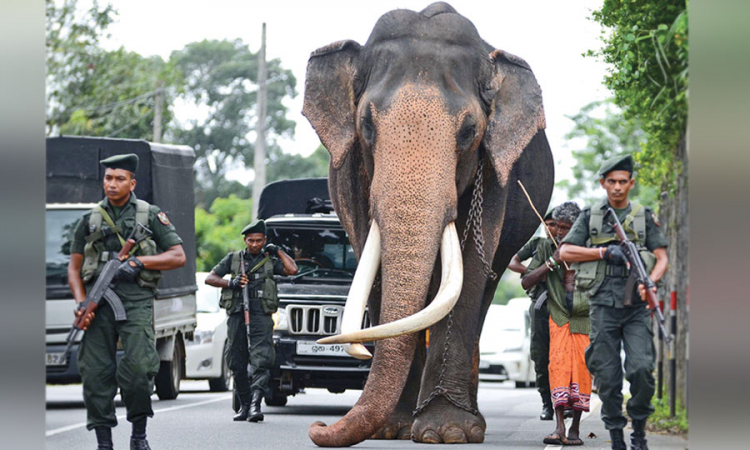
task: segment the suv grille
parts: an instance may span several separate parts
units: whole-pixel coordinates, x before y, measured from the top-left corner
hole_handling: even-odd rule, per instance
[[[341,320],[343,316],[344,307],[336,305],[290,305],[286,307],[290,335],[297,335],[303,334],[308,335],[332,335],[340,333]],[[365,311],[363,319],[362,328],[370,327],[370,323],[368,311]]]

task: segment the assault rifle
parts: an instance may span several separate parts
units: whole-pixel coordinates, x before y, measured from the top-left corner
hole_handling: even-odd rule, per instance
[[[78,310],[84,312],[75,318],[73,325],[66,339],[67,344],[63,356],[63,361],[67,360],[70,351],[79,333],[83,328],[85,319],[99,307],[104,300],[113,308],[116,322],[126,320],[126,313],[121,300],[112,289],[112,284],[121,263],[130,256],[133,247],[150,236],[153,232],[138,222],[116,257],[107,261],[93,286],[88,292],[84,301],[79,306]],[[138,239],[134,238],[137,229],[143,230]]]
[[[668,345],[672,339],[671,334],[667,332],[665,324],[665,318],[660,308],[657,293],[652,290],[656,285],[650,278],[641,259],[637,248],[633,242],[629,240],[614,210],[609,206],[604,215],[604,221],[609,214],[613,220],[612,225],[617,236],[621,243],[621,247],[630,264],[631,276],[635,275],[637,283],[645,285],[646,299],[650,308],[654,311],[657,317],[660,331],[664,340]]]

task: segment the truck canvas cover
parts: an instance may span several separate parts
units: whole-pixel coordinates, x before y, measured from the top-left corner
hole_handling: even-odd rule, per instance
[[[83,137],[58,137],[46,139],[46,203],[96,203],[104,198],[102,183],[105,168],[98,162],[113,155],[135,153],[139,158],[139,166],[136,175],[137,182],[135,190],[136,197],[158,206],[166,213],[184,242],[183,246],[187,259],[185,267],[164,272],[156,294],[157,297],[170,297],[194,292],[197,288],[195,284],[196,258],[194,212],[193,167],[195,156],[194,150],[187,146],[157,144],[140,140]]]
[[[269,183],[262,191],[259,202],[258,219],[267,219],[275,215],[286,214],[310,214],[318,212],[324,213],[333,211],[328,190],[327,178],[308,178],[304,179],[284,180]]]

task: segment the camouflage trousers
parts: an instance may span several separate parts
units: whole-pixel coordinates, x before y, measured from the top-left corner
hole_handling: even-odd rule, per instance
[[[242,402],[249,403],[251,391],[258,390],[265,392],[268,388],[270,376],[270,370],[273,366],[275,357],[273,342],[273,321],[270,315],[258,313],[251,313],[250,326],[250,343],[248,347],[247,332],[244,320],[244,312],[229,314],[227,321],[228,345],[226,358],[230,369],[233,373],[235,388]],[[248,371],[248,362],[252,366]]]
[[[531,326],[530,349],[530,356],[534,364],[537,389],[541,396],[545,404],[551,405],[551,394],[549,382],[549,373],[548,369],[549,363],[550,337],[549,324],[549,312],[546,301],[539,310],[534,310],[535,301],[532,301],[530,308]]]
[[[83,337],[78,355],[78,363],[82,379],[84,403],[87,411],[87,429],[91,430],[97,426],[113,427],[117,425],[114,400],[118,386],[127,411],[127,420],[132,422],[148,417],[154,417],[151,402],[155,378],[160,366],[160,360],[156,350],[152,318],[153,298],[135,301],[123,301],[128,320],[119,322],[115,321],[113,309],[105,302],[96,312],[95,316]],[[115,360],[118,337],[121,342],[124,354],[119,363]]]
[[[650,311],[643,306],[620,308],[591,304],[590,309],[591,328],[590,344],[585,353],[587,367],[596,380],[599,390],[598,394],[602,402],[601,416],[607,430],[622,429],[627,425],[627,420],[622,413],[623,366],[620,355],[622,347],[625,353],[624,375],[630,384],[631,397],[626,404],[627,414],[634,420],[645,420],[655,411],[651,401],[655,389],[655,380],[653,374],[655,366],[655,352]]]

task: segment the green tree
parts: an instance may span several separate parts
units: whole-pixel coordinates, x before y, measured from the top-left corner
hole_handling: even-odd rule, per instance
[[[604,45],[600,51],[589,51],[589,55],[601,56],[612,67],[604,83],[615,93],[615,103],[622,108],[626,119],[637,118],[647,136],[642,152],[636,154],[637,161],[649,168],[648,172],[641,175],[641,181],[661,188],[664,181],[668,182],[667,187],[673,190],[682,171],[681,162],[675,155],[686,130],[687,120],[688,76],[688,21],[687,2],[683,0],[624,2],[617,0],[605,0],[601,9],[593,13],[593,18],[604,27],[602,40]]]
[[[588,104],[573,116],[566,116],[574,122],[573,129],[564,136],[572,150],[572,155],[576,161],[572,168],[573,176],[572,180],[563,180],[557,183],[557,187],[567,190],[569,197],[582,199],[584,204],[589,204],[603,195],[599,183],[598,169],[605,160],[616,155],[628,153],[637,154],[645,143],[646,137],[637,118],[623,119],[621,110],[615,106],[613,99],[603,101],[596,101]],[[641,203],[652,207],[658,204],[657,188],[637,183],[630,195]]]
[[[233,41],[225,40],[206,40],[189,44],[184,49],[171,53],[170,60],[183,74],[185,81],[185,99],[199,106],[199,111],[204,111],[202,117],[191,120],[175,133],[175,141],[192,146],[196,152],[196,185],[198,202],[202,205],[210,205],[214,199],[230,191],[226,175],[227,171],[237,167],[252,168],[255,143],[249,138],[256,125],[257,82],[258,62],[257,53],[251,52],[247,45],[238,39]],[[296,97],[296,79],[290,70],[282,68],[280,59],[275,59],[267,62],[268,113],[267,122],[268,155],[281,154],[277,141],[281,137],[293,137],[295,123],[286,118],[287,107],[283,103],[283,99]],[[246,188],[241,195],[249,192]]]
[[[327,177],[330,156],[327,150],[321,144],[311,155],[304,157],[300,155],[283,153],[275,153],[269,157],[269,162],[266,173],[268,182],[279,180],[301,178]]]
[[[244,244],[240,232],[247,224],[251,222],[252,200],[240,198],[234,195],[230,195],[226,198],[215,198],[208,211],[199,206],[195,210],[195,215],[197,271],[209,271],[230,251],[242,249]]]
[[[527,295],[521,285],[520,276],[512,271],[506,270],[503,274],[499,282],[493,297],[492,303],[506,305],[512,298],[526,297]]]
[[[104,136],[152,140],[156,91],[160,83],[164,83],[162,116],[163,130],[172,118],[171,100],[181,87],[179,73],[157,56],[147,58],[121,48],[114,51],[105,51],[99,45],[99,41],[116,13],[110,4],[101,9],[96,1],[81,17],[75,0],[67,0],[58,8],[53,1],[47,0],[47,134],[62,134]]]

